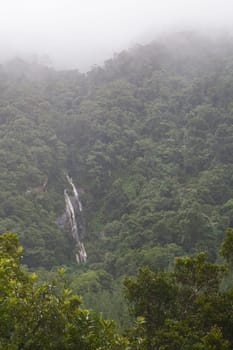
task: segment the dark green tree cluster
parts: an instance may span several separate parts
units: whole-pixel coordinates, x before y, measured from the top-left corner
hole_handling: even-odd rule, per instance
[[[231,39],[212,40],[194,33],[177,33],[147,45],[136,47],[116,55],[101,67],[96,67],[86,74],[81,74],[77,71],[64,71],[58,72],[35,63],[29,64],[18,59],[0,66],[0,232],[11,231],[18,233],[21,244],[25,247],[22,262],[30,268],[39,269],[39,276],[52,276],[54,267],[63,264],[67,266],[68,279],[75,291],[84,295],[84,303],[97,307],[101,305],[112,314],[123,305],[119,284],[124,275],[135,275],[140,266],[147,265],[152,269],[172,269],[174,256],[193,255],[204,250],[211,262],[215,261],[226,227],[233,227],[233,135],[232,131],[233,111],[232,99],[233,89],[233,44]],[[69,230],[58,225],[65,209],[64,190],[67,186],[64,172],[69,173],[80,190],[80,197],[83,203],[86,234],[84,239],[89,261],[83,266],[75,266],[73,244]],[[117,303],[115,308],[111,300]]]
[[[57,291],[56,284],[45,283],[41,284],[36,283],[36,273],[25,273],[20,264],[20,257],[22,253],[22,248],[19,244],[15,235],[10,233],[6,233],[0,236],[0,348],[5,350],[34,349],[43,350],[56,349],[75,349],[86,350],[109,349],[122,350],[126,348],[126,340],[115,333],[115,327],[112,321],[105,320],[94,312],[81,308],[81,300],[79,296],[71,295],[71,291],[64,286]]]
[[[193,258],[183,257],[176,258],[174,272],[170,273],[162,271],[153,272],[148,268],[141,268],[137,277],[125,279],[126,295],[131,304],[131,310],[137,318],[129,336],[134,349],[140,349],[153,350],[157,349],[172,350],[227,350],[233,348],[233,309],[232,305],[233,295],[233,288],[223,288],[222,284],[228,267],[208,262],[205,253],[200,253]],[[233,230],[229,229],[225,238],[221,251],[232,267],[233,235]]]
[[[204,249],[214,262],[225,228],[233,225],[231,203],[233,197],[232,166],[231,154],[233,149],[232,126],[232,105],[230,95],[233,84],[232,71],[233,47],[231,41],[223,43],[215,42],[191,33],[181,33],[164,40],[124,52],[106,62],[103,68],[96,68],[88,74],[89,95],[81,100],[73,116],[73,126],[69,133],[74,141],[68,150],[70,164],[87,189],[86,202],[89,210],[88,221],[90,264],[101,269],[105,269],[117,278],[125,273],[135,274],[139,266],[146,264],[152,267],[169,267],[175,255],[192,254]],[[78,134],[85,129],[86,139],[74,136]]]
[[[81,307],[81,298],[71,292],[62,278],[64,271],[63,267],[59,269],[56,282],[50,282],[38,283],[36,273],[26,273],[20,265],[22,247],[18,242],[16,235],[8,232],[0,236],[0,345],[1,349],[17,350],[21,349],[56,350],[54,349],[110,350],[228,350],[233,348],[233,308],[232,304],[233,294],[233,287],[223,287],[224,278],[232,267],[233,235],[233,229],[228,229],[220,252],[228,260],[228,265],[218,265],[207,261],[205,253],[200,253],[194,257],[180,257],[175,259],[175,267],[173,272],[159,271],[152,271],[147,267],[141,268],[136,278],[126,278],[124,282],[125,288],[125,293],[131,312],[136,319],[133,326],[126,332],[124,336],[117,334],[114,322],[109,320],[105,320],[94,312]],[[80,277],[81,286],[87,280]]]

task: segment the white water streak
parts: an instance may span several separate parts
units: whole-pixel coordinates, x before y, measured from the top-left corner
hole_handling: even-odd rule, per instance
[[[79,264],[86,261],[87,259],[87,254],[83,243],[81,242],[78,231],[78,227],[77,220],[75,214],[75,206],[77,209],[76,203],[78,204],[79,212],[82,212],[82,206],[81,201],[80,201],[78,192],[71,178],[67,175],[66,176],[66,177],[68,181],[72,188],[74,196],[74,205],[73,205],[69,195],[68,194],[66,189],[64,192],[66,207],[66,211],[71,229],[72,236],[76,243],[77,252],[76,255],[76,260],[78,264]]]
[[[80,201],[78,192],[73,182],[72,178],[70,178],[67,174],[66,177],[69,183],[72,187],[75,198],[77,200],[80,212],[82,212],[83,208],[82,210],[82,206],[81,201]]]
[[[66,207],[66,211],[69,218],[69,220],[71,228],[72,235],[74,239],[74,240],[79,241],[78,231],[76,219],[74,209],[68,194],[67,193],[66,189],[64,192]]]

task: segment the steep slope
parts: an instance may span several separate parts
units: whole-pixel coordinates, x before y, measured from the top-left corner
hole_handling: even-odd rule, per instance
[[[213,41],[191,33],[179,33],[149,45],[137,47],[122,53],[107,61],[103,67],[97,67],[84,76],[75,71],[61,72],[17,61],[1,68],[0,103],[1,128],[0,213],[0,231],[11,230],[19,234],[21,241],[25,247],[24,262],[30,266],[43,266],[50,269],[53,265],[75,263],[75,251],[69,228],[63,229],[56,224],[57,220],[65,211],[64,190],[67,186],[66,172],[72,177],[75,185],[79,187],[84,208],[86,230],[85,243],[88,259],[84,269],[88,268],[103,276],[99,271],[103,271],[116,279],[125,274],[134,274],[139,266],[146,264],[156,268],[171,266],[174,256],[186,253],[191,254],[202,249],[208,250],[209,259],[216,260],[216,252],[226,227],[232,225],[233,172],[233,126],[232,103],[233,81],[233,42]]]
[[[148,264],[154,267],[166,267],[172,262],[174,255],[186,253],[190,254],[201,249],[207,250],[211,259],[215,261],[217,248],[223,236],[224,229],[231,224],[232,217],[231,200],[233,195],[232,184],[232,109],[231,104],[233,73],[232,57],[233,53],[232,42],[213,42],[189,33],[183,33],[166,39],[163,43],[154,43],[122,53],[106,63],[103,68],[97,68],[88,74],[88,93],[73,110],[72,115],[67,117],[71,122],[67,138],[63,138],[64,132],[60,132],[63,142],[67,144],[69,169],[82,183],[86,190],[86,205],[88,212],[89,264],[94,268],[102,268],[117,277],[125,273],[135,273],[139,265]]]

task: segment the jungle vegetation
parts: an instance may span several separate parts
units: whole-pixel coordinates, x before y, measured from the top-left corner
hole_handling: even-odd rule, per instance
[[[164,349],[232,349],[232,340],[226,328],[232,329],[232,310],[228,312],[226,321],[222,318],[231,297],[231,275],[224,275],[222,258],[218,252],[225,235],[233,226],[233,42],[230,38],[212,39],[188,32],[173,35],[147,45],[137,46],[115,55],[101,67],[96,66],[85,75],[75,71],[59,71],[34,63],[27,63],[20,59],[15,59],[0,67],[0,233],[10,231],[16,233],[24,249],[20,260],[14,256],[7,257],[3,268],[13,274],[13,286],[5,286],[15,294],[15,284],[19,283],[26,291],[22,298],[23,308],[27,302],[27,293],[34,291],[39,299],[43,289],[44,299],[51,298],[52,308],[54,301],[65,312],[59,316],[72,325],[78,313],[82,318],[89,307],[118,322],[121,330],[131,329],[125,338],[119,335],[119,343],[130,343],[133,349],[158,349],[162,340]],[[86,232],[83,238],[88,257],[87,263],[77,265],[74,258],[74,245],[69,229],[57,224],[65,211],[64,190],[67,186],[66,173],[71,176],[79,191],[82,203]],[[66,289],[83,297],[83,310],[78,301],[70,320],[66,319],[71,297],[62,295],[64,287],[58,283],[59,295],[49,290],[50,283],[57,283],[57,268],[65,268]],[[106,322],[93,312],[92,317],[98,332],[105,332]],[[124,297],[124,283],[133,314],[129,315]],[[159,305],[147,287],[151,283],[151,288],[163,299]],[[13,345],[8,349],[31,348],[22,340],[16,340],[25,345]],[[32,270],[38,275],[36,282],[30,280]],[[110,325],[111,338],[118,337]],[[71,336],[67,329],[67,337],[79,337],[74,331]],[[22,331],[16,320],[12,327],[19,327],[18,335]],[[229,263],[233,257],[229,251],[226,258]],[[9,330],[7,337],[7,342],[13,333]],[[145,305],[150,299],[153,306]],[[20,247],[12,237],[14,246]],[[16,273],[11,270],[16,263]],[[158,312],[162,319],[156,319]]]

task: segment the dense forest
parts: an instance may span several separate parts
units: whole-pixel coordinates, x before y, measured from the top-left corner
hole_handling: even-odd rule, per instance
[[[5,349],[59,349],[58,345],[53,345],[62,324],[58,321],[56,330],[44,345],[18,343],[22,331],[19,320],[12,326],[17,328],[17,338],[7,347],[12,331],[6,332],[9,313],[14,311],[15,285],[22,286],[22,301],[17,312],[25,313],[25,328],[33,321],[26,317],[30,309],[22,311],[28,297],[33,302],[32,291],[48,318],[48,303],[54,316],[58,307],[62,312],[55,318],[69,324],[70,328],[60,345],[60,349],[74,349],[80,340],[80,349],[207,349],[211,350],[232,349],[232,280],[230,267],[232,263],[233,205],[233,40],[229,38],[211,39],[189,32],[169,35],[160,40],[122,52],[85,74],[75,71],[59,71],[34,63],[27,63],[18,58],[0,66],[0,232],[14,232],[19,237],[20,246],[14,234],[2,235],[1,285],[8,273],[12,285],[6,283],[6,290],[11,291],[13,300],[8,309],[3,307],[4,321],[0,336],[7,334],[1,345]],[[116,321],[123,335],[118,336],[112,323],[90,312],[90,318],[95,326],[95,333],[85,334],[92,344],[103,335],[103,343],[92,345],[84,344],[75,331],[75,316],[80,320],[80,328],[84,327],[87,309],[91,308]],[[66,205],[71,206],[68,217],[72,220],[75,197],[77,226],[81,242],[82,254],[77,258],[76,234],[67,218]],[[70,291],[83,297],[84,308],[80,308],[80,298],[63,294]],[[38,275],[37,281],[32,280],[32,270]],[[64,271],[62,283],[57,269]],[[67,315],[73,307],[69,320]]]

